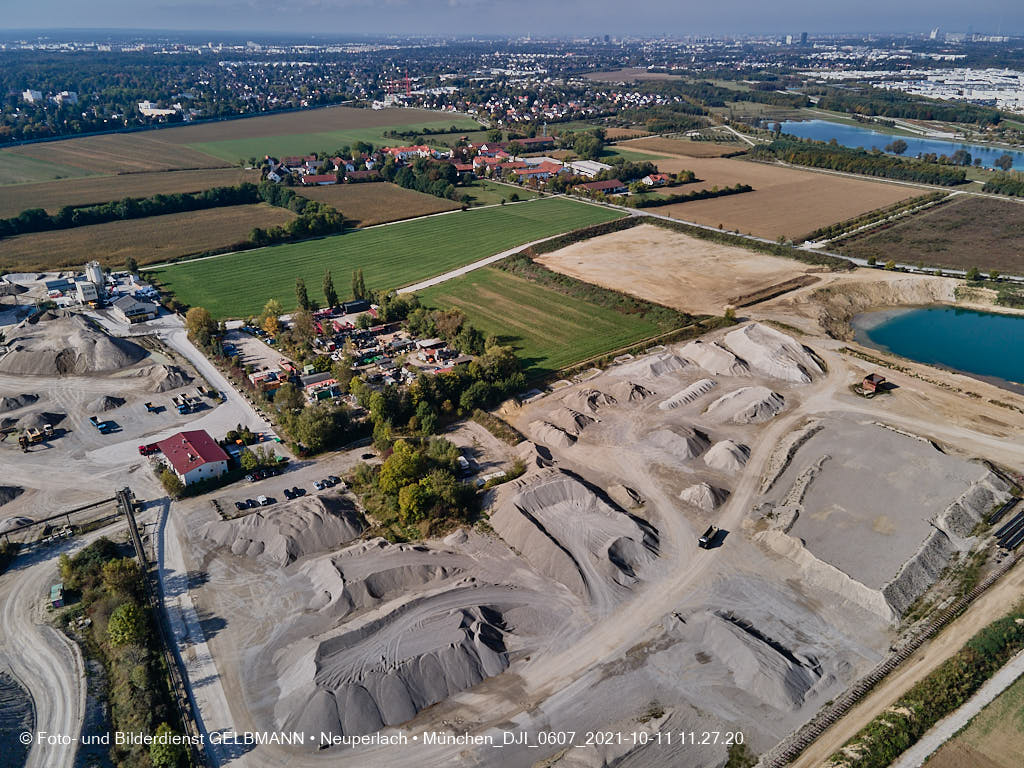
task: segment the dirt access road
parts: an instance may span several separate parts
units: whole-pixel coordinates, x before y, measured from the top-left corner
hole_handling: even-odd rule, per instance
[[[825,764],[826,760],[871,720],[894,702],[906,691],[964,645],[978,630],[1006,613],[1024,595],[1024,561],[1021,561],[957,619],[935,638],[921,648],[881,682],[878,686],[843,718],[826,731],[791,764],[792,768],[816,768]]]

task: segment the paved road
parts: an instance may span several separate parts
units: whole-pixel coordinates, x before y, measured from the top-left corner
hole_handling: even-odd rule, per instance
[[[899,759],[892,764],[889,768],[917,768],[923,764],[927,758],[961,729],[986,706],[1024,674],[1024,650],[1015,656],[1002,668],[969,700],[952,714],[943,719],[924,734],[920,741],[901,755]]]

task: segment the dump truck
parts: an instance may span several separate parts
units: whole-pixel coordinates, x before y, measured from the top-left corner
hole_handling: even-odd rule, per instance
[[[179,414],[187,414],[192,412],[194,406],[191,398],[185,395],[177,395],[172,397],[172,401],[176,408]]]
[[[113,429],[113,425],[107,421],[100,421],[98,417],[94,416],[89,417],[89,422],[102,434],[107,434]]]
[[[145,405],[147,412],[153,413],[157,411],[157,407],[154,403],[150,402],[146,402]]]
[[[42,430],[35,428],[27,428],[24,433],[24,436],[30,445],[42,442],[46,437],[52,437],[54,433],[52,425],[46,424]]]
[[[141,445],[138,448],[139,454],[145,456],[151,455],[160,451],[159,446],[155,443],[151,444]]]
[[[704,533],[699,537],[698,542],[699,548],[708,549],[717,537],[719,532],[719,528],[711,524]]]

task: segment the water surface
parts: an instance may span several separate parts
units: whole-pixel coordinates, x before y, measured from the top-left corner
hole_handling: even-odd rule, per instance
[[[984,166],[992,168],[995,160],[1005,154],[1009,154],[1013,159],[1013,170],[1024,170],[1024,152],[937,139],[891,135],[857,125],[850,125],[817,119],[804,121],[785,121],[781,123],[783,133],[826,142],[834,138],[840,144],[847,147],[866,149],[878,148],[883,151],[886,146],[897,139],[902,139],[909,146],[903,156],[912,157],[925,153],[950,156],[959,149],[965,149],[974,158],[981,158]]]
[[[919,362],[947,368],[979,377],[1018,391],[1024,391],[1024,315],[1007,315],[945,306],[923,307],[925,308],[889,310],[866,313],[855,317],[852,323],[857,341]]]

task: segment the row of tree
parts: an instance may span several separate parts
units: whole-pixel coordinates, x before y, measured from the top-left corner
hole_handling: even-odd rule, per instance
[[[1001,173],[993,176],[986,181],[983,187],[983,191],[998,194],[1021,197],[1024,197],[1024,174],[1018,173]]]
[[[632,196],[624,198],[623,202],[627,205],[637,208],[655,207],[732,195],[753,191],[753,187],[747,184],[738,183],[732,186],[720,187],[716,186],[706,189],[700,189],[682,193],[678,193],[666,196]]]
[[[966,172],[961,168],[919,160],[905,159],[878,152],[840,146],[834,139],[828,143],[806,139],[799,139],[787,136],[751,149],[751,154],[756,157],[778,159],[788,163],[879,177],[948,186],[966,183]]]

